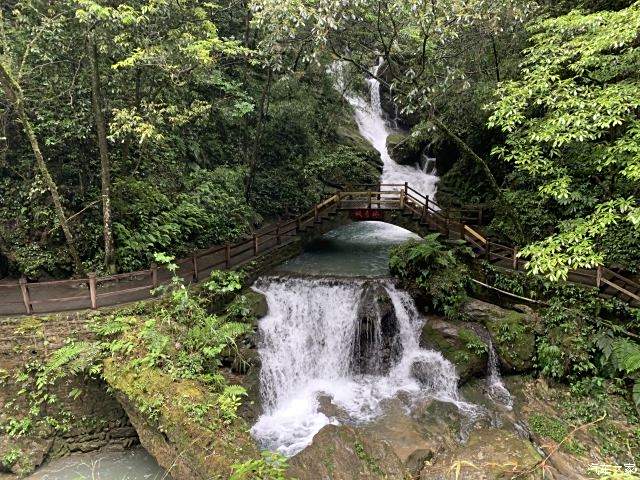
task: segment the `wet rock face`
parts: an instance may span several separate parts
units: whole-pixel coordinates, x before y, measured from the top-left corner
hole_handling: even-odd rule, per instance
[[[352,370],[358,374],[387,374],[390,368],[397,363],[402,353],[402,347],[399,337],[400,330],[398,320],[390,297],[382,285],[373,283],[365,283],[358,310],[358,326],[354,343],[352,357]]]
[[[539,318],[533,310],[525,306],[517,306],[518,310],[509,310],[480,300],[472,299],[463,306],[463,313],[472,320],[480,323],[486,327],[490,334],[500,363],[503,370],[516,373],[530,371],[533,367],[533,361],[535,353],[535,331],[539,322]]]
[[[369,436],[357,428],[346,426],[327,425],[317,433],[313,440],[312,445],[290,459],[287,477],[296,478],[300,480],[316,480],[320,479],[343,480],[367,480],[383,478],[400,479],[411,478],[401,461],[391,448],[384,442],[373,441]]]
[[[485,376],[487,371],[488,353],[488,345],[483,339],[482,325],[449,320],[436,316],[430,316],[425,323],[420,338],[420,347],[434,349],[441,352],[444,357],[455,365],[460,384],[467,382],[471,378]],[[421,365],[413,365],[412,370],[413,374],[420,380],[422,372]]]
[[[387,149],[390,155],[395,162],[401,165],[414,165],[420,162],[422,154],[420,146],[415,144],[409,135],[402,133],[396,133],[388,136],[386,142]]]

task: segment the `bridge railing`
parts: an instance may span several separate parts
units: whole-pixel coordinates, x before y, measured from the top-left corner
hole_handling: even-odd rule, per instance
[[[458,211],[459,216],[452,216],[452,210],[444,210],[428,196],[422,194],[406,184],[375,184],[366,190],[356,191],[338,191],[298,217],[268,226],[237,243],[216,246],[195,252],[188,257],[177,260],[178,269],[176,274],[188,282],[197,282],[207,276],[213,269],[227,269],[240,266],[262,254],[289,242],[301,232],[323,221],[324,217],[334,211],[358,209],[399,210],[411,215],[420,222],[448,237],[463,239],[483,258],[502,267],[518,270],[523,270],[527,261],[518,258],[518,248],[500,244],[486,237],[469,223],[463,221],[462,210]],[[100,277],[89,273],[86,278],[29,283],[24,277],[18,283],[0,284],[0,315],[23,313],[35,313],[93,308],[116,305],[148,298],[152,290],[170,281],[171,273],[161,266],[152,263],[149,269]],[[612,270],[601,267],[596,270],[579,269],[570,271],[568,279],[572,282],[604,289],[609,289],[627,301],[640,303],[640,285]]]

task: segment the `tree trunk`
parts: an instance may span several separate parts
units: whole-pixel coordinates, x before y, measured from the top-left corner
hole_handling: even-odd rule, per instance
[[[112,226],[110,190],[110,169],[106,125],[103,109],[103,101],[100,82],[98,59],[98,51],[95,42],[89,39],[87,46],[91,69],[92,97],[93,112],[97,131],[101,170],[101,190],[103,213],[103,233],[105,256],[104,258],[106,270],[110,273],[115,273],[115,253]]]
[[[507,213],[514,223],[517,233],[520,238],[514,239],[518,244],[526,241],[520,220],[515,212],[505,197],[487,163],[478,155],[459,137],[453,132],[441,121],[435,115],[431,115],[431,120],[435,125],[438,128],[456,143],[461,150],[475,161],[482,169],[492,188],[496,194],[498,200],[505,209]]]
[[[30,143],[39,169],[50,192],[53,202],[56,215],[63,231],[74,266],[76,273],[82,273],[82,267],[73,235],[69,227],[59,193],[55,182],[50,174],[42,153],[40,149],[39,143],[25,109],[22,91],[20,87],[11,74],[8,68],[0,60],[0,84],[10,102],[14,105]]]
[[[495,37],[492,33],[491,38],[492,46],[494,62],[494,66],[497,83],[501,81],[499,62],[498,54],[497,49],[495,38]]]
[[[249,161],[249,170],[245,187],[245,196],[248,202],[251,197],[254,179],[257,169],[257,162],[264,128],[265,118],[267,114],[269,97],[272,79],[272,69],[269,67],[267,82],[261,96],[259,112],[255,138]]]

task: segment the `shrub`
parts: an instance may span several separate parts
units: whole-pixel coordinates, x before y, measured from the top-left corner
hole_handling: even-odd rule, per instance
[[[467,297],[466,289],[469,283],[469,268],[465,262],[473,255],[472,251],[461,242],[450,242],[444,243],[439,240],[439,233],[427,235],[422,241],[410,241],[393,249],[390,256],[390,267],[391,273],[399,278],[405,285],[415,287],[426,297],[426,301],[433,310],[451,317],[458,315],[459,308]]]

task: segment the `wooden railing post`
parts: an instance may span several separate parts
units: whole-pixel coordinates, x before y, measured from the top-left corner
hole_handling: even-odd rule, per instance
[[[513,250],[513,269],[517,271],[518,269],[518,259],[517,255],[518,253],[518,249],[516,245]]]
[[[97,309],[97,302],[96,279],[96,274],[92,272],[93,273],[88,273],[88,280],[90,294],[91,308],[93,309]]]
[[[371,209],[372,207],[372,192],[370,189],[368,192],[368,209]]]
[[[600,288],[601,287],[602,279],[602,267],[600,266],[597,267],[596,276],[596,284],[597,288]]]
[[[254,255],[257,255],[259,250],[259,239],[258,237],[254,232],[253,237],[253,247]]]
[[[158,287],[158,269],[157,265],[154,261],[150,266],[151,274],[152,288],[154,289]]]
[[[20,278],[19,282],[22,294],[22,296],[26,311],[27,315],[32,313],[32,307],[31,303],[29,290],[27,284],[27,280],[24,276]]]
[[[405,191],[403,190],[401,191],[400,192],[400,209],[404,209],[405,201]]]
[[[319,220],[319,210],[317,205],[315,205],[314,208],[314,221],[317,223]]]
[[[490,251],[490,239],[488,236],[485,242],[485,257],[487,261],[489,261],[491,260]]]
[[[230,264],[231,257],[230,252],[231,248],[230,244],[227,243],[225,246],[225,262],[227,270],[229,267],[230,269],[231,262]]]
[[[280,225],[279,222],[276,226],[276,240],[278,245],[282,244],[281,243]]]
[[[196,284],[199,280],[198,264],[197,257],[197,253],[194,253],[192,257],[193,275],[193,280]]]

